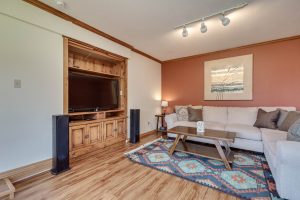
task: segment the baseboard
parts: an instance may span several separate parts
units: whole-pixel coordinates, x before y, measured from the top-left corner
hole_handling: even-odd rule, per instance
[[[4,172],[0,173],[0,179],[3,178],[9,178],[13,184],[14,183],[24,179],[28,178],[46,171],[50,170],[52,166],[52,159],[48,159],[46,160],[45,160],[38,162],[25,166],[14,169]]]
[[[155,130],[150,131],[145,133],[140,134],[141,139],[142,138],[146,137],[150,135],[157,134],[157,131]]]

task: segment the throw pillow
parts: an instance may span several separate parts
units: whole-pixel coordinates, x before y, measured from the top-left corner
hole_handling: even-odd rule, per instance
[[[258,112],[256,121],[254,125],[255,127],[259,128],[263,128],[276,129],[277,127],[277,123],[279,115],[279,110],[271,111],[272,112],[267,112],[262,109],[259,109]]]
[[[300,119],[298,120],[289,128],[287,136],[287,140],[294,141],[300,141]]]
[[[284,131],[288,131],[291,126],[299,119],[300,119],[300,112],[292,111],[291,112],[290,111],[285,119],[278,128],[280,130]]]
[[[281,127],[280,126],[286,118],[289,112],[285,110],[279,109],[279,118],[277,123],[277,127]]]
[[[188,121],[194,122],[199,121],[203,121],[202,110],[203,109],[195,109],[191,107],[186,108],[188,109]]]
[[[187,111],[188,106],[175,106],[175,111],[177,116],[177,120],[180,121],[188,121],[188,109]]]

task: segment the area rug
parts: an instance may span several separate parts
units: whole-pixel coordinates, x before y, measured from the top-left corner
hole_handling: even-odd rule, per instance
[[[227,170],[222,162],[194,155],[175,151],[171,157],[168,153],[168,149],[173,145],[173,140],[169,139],[158,139],[125,154],[130,160],[163,172],[180,177],[185,179],[226,193],[243,199],[256,200],[279,200],[281,199],[277,193],[275,183],[265,158],[263,154],[256,153],[245,151],[239,151],[235,153],[235,158],[232,166],[232,170]]]

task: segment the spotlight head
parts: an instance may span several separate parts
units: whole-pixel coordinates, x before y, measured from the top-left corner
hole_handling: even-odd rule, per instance
[[[182,37],[187,37],[188,36],[188,32],[186,28],[186,26],[184,26],[183,29],[182,33]]]
[[[224,16],[224,14],[222,14],[220,18],[221,22],[222,22],[223,26],[225,26],[229,25],[230,21],[230,19],[229,18]]]
[[[203,20],[201,23],[201,28],[200,29],[201,33],[206,33],[207,31],[207,27],[204,22]]]
[[[56,4],[61,7],[65,7],[65,2],[62,0],[55,0]]]

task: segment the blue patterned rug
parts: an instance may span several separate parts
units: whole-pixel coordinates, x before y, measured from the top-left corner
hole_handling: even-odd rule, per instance
[[[169,157],[168,150],[173,145],[173,140],[167,139],[159,139],[138,148],[125,154],[129,159],[133,161],[160,171],[168,173],[205,186],[209,187],[240,198],[254,200],[280,200],[276,188],[271,172],[265,158],[262,154],[245,151],[240,151],[235,153],[235,159],[232,166],[232,170],[227,170],[222,162],[190,154],[175,151],[173,155]]]

